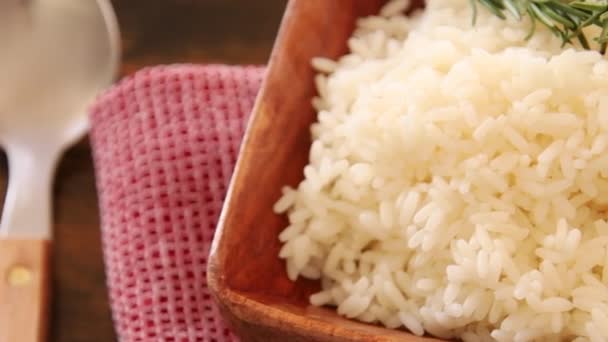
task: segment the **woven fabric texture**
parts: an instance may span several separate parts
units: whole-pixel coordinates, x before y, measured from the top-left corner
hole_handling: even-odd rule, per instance
[[[236,339],[227,329],[211,299],[206,280],[207,259],[210,245],[233,168],[244,129],[264,72],[262,67],[249,67],[173,65],[145,69],[119,83],[99,98],[91,110],[91,141],[96,169],[97,185],[100,204],[104,252],[112,310],[116,329],[121,341],[232,341]]]

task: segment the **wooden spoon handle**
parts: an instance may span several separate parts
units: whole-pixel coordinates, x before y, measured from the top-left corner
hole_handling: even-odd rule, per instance
[[[49,258],[50,244],[48,240],[37,240],[33,239],[23,240],[0,240],[0,342],[41,342],[46,341],[49,274]]]

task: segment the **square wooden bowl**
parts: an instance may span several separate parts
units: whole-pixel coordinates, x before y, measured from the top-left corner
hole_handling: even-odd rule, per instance
[[[393,330],[340,318],[333,309],[313,307],[308,302],[308,296],[320,288],[320,283],[301,279],[294,283],[287,278],[284,261],[278,258],[280,243],[277,236],[287,225],[286,219],[273,213],[272,207],[279,198],[281,186],[288,184],[295,187],[303,178],[303,168],[307,163],[311,140],[309,126],[317,118],[310,101],[315,94],[313,78],[315,73],[310,66],[310,59],[317,56],[335,58],[347,52],[346,42],[353,30],[357,18],[377,13],[386,0],[291,0],[288,5],[269,64],[266,77],[256,103],[244,140],[236,168],[216,233],[209,262],[208,277],[211,290],[224,316],[234,330],[244,341],[283,342],[312,341],[431,341],[435,339],[417,337],[404,331]]]

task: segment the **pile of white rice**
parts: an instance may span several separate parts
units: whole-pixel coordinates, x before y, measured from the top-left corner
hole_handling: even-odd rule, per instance
[[[299,276],[321,280],[323,290],[310,298],[311,304],[337,306],[338,314],[365,322],[378,322],[390,328],[404,327],[418,336],[427,333],[443,338],[460,337],[466,341],[588,341],[608,341],[608,133],[608,62],[598,53],[571,47],[560,48],[561,41],[539,26],[530,41],[525,41],[530,21],[500,20],[480,7],[476,25],[472,27],[469,0],[428,0],[426,9],[408,18],[402,15],[405,0],[391,1],[378,16],[359,19],[358,28],[349,42],[350,53],[336,61],[315,59],[319,97],[314,100],[319,120],[312,126],[313,142],[304,179],[296,189],[286,187],[274,210],[288,215],[290,224],[279,236],[284,245],[279,255],[286,260],[289,277],[294,280]]]

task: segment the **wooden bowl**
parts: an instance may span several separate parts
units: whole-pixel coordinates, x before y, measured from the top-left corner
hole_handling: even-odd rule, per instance
[[[288,5],[269,64],[266,77],[259,95],[247,130],[212,248],[208,272],[209,286],[224,316],[234,330],[244,341],[283,342],[312,341],[433,341],[434,339],[414,336],[404,331],[390,329],[340,318],[333,309],[313,307],[308,302],[308,296],[320,288],[320,283],[301,279],[294,283],[287,278],[284,260],[277,258],[281,246],[277,236],[286,226],[286,219],[273,213],[272,207],[279,198],[281,186],[288,184],[296,186],[303,177],[303,168],[307,163],[311,140],[309,126],[317,118],[310,102],[315,93],[310,59],[317,56],[335,58],[347,52],[346,42],[353,30],[356,18],[377,13],[384,0],[291,0]]]

